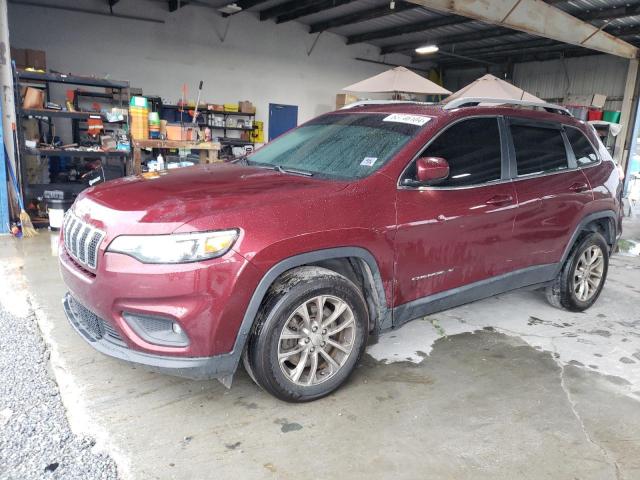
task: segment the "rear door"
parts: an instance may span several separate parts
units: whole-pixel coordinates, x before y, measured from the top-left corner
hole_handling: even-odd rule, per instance
[[[399,305],[437,293],[449,290],[507,272],[511,268],[509,255],[517,204],[512,183],[509,178],[508,163],[502,159],[506,153],[505,132],[501,117],[475,117],[460,121],[448,127],[429,143],[419,156],[434,156],[446,159],[450,167],[450,176],[438,186],[416,187],[402,186],[402,179],[415,177],[415,159],[401,177],[397,197],[396,274],[395,304]]]
[[[514,248],[518,252],[517,267],[521,268],[555,263],[559,261],[576,224],[583,215],[585,205],[593,199],[589,181],[578,167],[562,125],[554,122],[534,122],[517,119],[509,119],[509,130],[511,134],[512,169],[515,173],[514,184],[519,204],[514,233]]]

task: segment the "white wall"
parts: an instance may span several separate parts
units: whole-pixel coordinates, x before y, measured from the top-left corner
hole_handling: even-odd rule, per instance
[[[295,22],[277,25],[271,21],[261,22],[250,11],[224,19],[211,9],[188,5],[173,13],[167,12],[167,3],[147,0],[128,0],[119,2],[114,9],[118,12],[162,19],[167,23],[159,24],[14,4],[9,4],[10,34],[13,47],[41,49],[46,51],[48,68],[60,71],[101,76],[130,81],[132,86],[143,88],[146,94],[158,94],[172,104],[180,98],[182,84],[187,83],[190,96],[194,101],[199,80],[204,80],[203,100],[214,103],[250,100],[257,106],[257,120],[267,121],[269,103],[299,105],[299,123],[335,108],[335,93],[345,86],[390,68],[357,61],[355,57],[378,58],[377,47],[362,45],[346,46],[344,39],[333,34],[323,32],[311,55],[306,55],[316,37],[307,33],[308,27]],[[54,2],[107,11],[106,0],[68,1]],[[228,23],[229,27],[224,43],[220,39]]]

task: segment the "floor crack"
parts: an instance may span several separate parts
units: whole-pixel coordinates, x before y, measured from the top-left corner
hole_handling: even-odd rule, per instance
[[[565,381],[565,366],[559,359],[559,355],[557,351],[556,346],[552,338],[551,342],[553,349],[553,353],[552,357],[559,368],[560,385],[567,398],[569,406],[574,416],[578,422],[582,430],[584,435],[588,442],[600,450],[607,463],[614,469],[614,478],[617,480],[623,480],[623,476],[619,464],[612,458],[607,450],[593,439],[591,435],[588,431],[581,416],[578,412],[576,407],[576,403]]]

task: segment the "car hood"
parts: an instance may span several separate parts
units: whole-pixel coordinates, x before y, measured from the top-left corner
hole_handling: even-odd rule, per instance
[[[146,231],[171,231],[195,218],[212,215],[223,210],[248,209],[270,203],[290,202],[298,198],[316,195],[324,196],[330,193],[344,189],[349,183],[326,180],[321,180],[254,167],[246,167],[233,164],[213,164],[156,172],[123,178],[86,189],[79,197],[74,207],[75,214],[107,229],[112,224],[128,224],[135,231],[140,231],[139,224]],[[165,227],[157,229],[160,224]]]

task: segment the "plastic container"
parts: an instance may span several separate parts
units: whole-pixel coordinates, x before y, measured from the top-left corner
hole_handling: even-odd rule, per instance
[[[59,230],[62,226],[65,212],[69,210],[69,209],[73,203],[74,199],[59,199],[49,198],[51,199],[46,199],[46,203],[48,212],[50,229]]]
[[[621,112],[619,111],[613,111],[605,110],[603,114],[603,120],[608,122],[615,123],[619,123],[620,121]]]
[[[131,135],[134,140],[145,140],[149,138],[149,120],[148,118],[149,114],[148,101],[145,97],[135,96],[130,99],[130,127]]]
[[[587,107],[577,106],[567,106],[568,110],[571,112],[574,117],[580,120],[587,120],[588,116],[588,111]]]
[[[597,121],[602,120],[603,114],[602,110],[591,108],[588,112],[588,120],[591,121]]]

